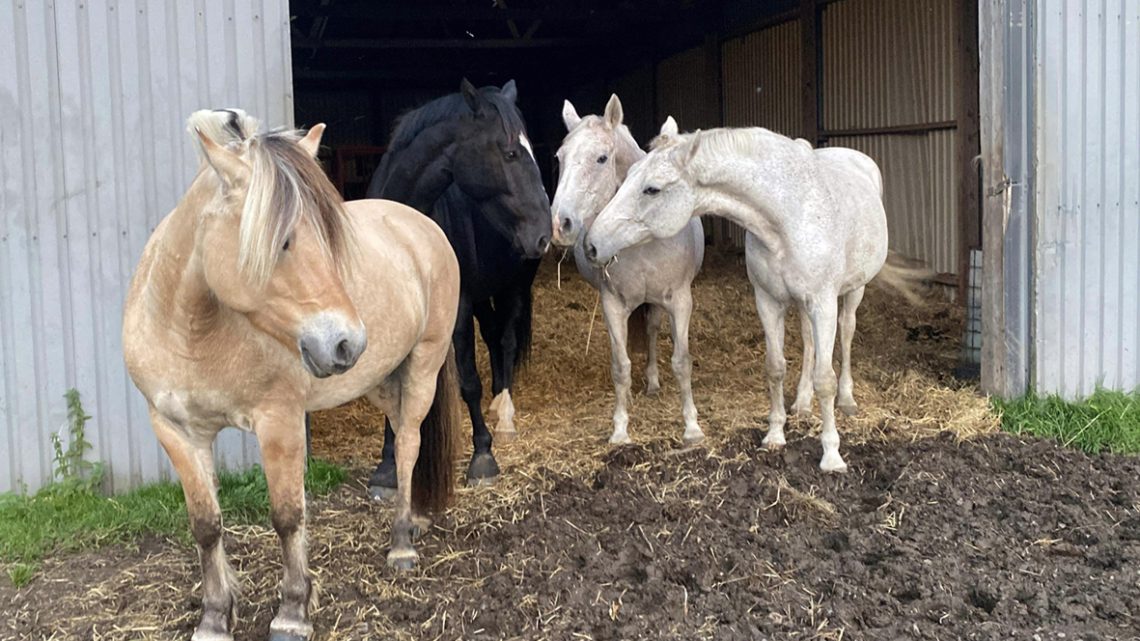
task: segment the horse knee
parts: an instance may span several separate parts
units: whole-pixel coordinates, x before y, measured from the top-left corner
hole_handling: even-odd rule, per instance
[[[822,373],[817,373],[813,378],[813,385],[815,393],[822,397],[834,396],[837,392],[837,379],[834,371],[829,369]]]
[[[304,508],[300,505],[291,504],[283,506],[275,506],[271,511],[271,522],[276,532],[281,539],[285,539],[296,533],[303,523],[304,517]]]
[[[212,549],[219,541],[222,535],[222,525],[220,512],[215,511],[207,515],[191,515],[190,519],[191,531],[195,540],[201,549],[206,550]]]
[[[766,360],[766,366],[767,372],[770,378],[781,379],[785,378],[787,367],[786,359],[769,356]]]

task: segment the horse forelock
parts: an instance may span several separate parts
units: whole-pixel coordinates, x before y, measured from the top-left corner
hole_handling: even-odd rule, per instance
[[[259,126],[259,120],[247,114],[243,109],[232,109],[202,110],[194,112],[188,120],[187,130],[193,135],[201,134],[220,146],[233,148],[257,133]]]
[[[341,197],[314,159],[297,144],[302,132],[290,130],[277,130],[250,137],[248,156],[252,169],[247,196],[241,214],[239,250],[239,268],[254,283],[263,284],[268,280],[283,250],[283,246],[303,219],[312,223],[321,251],[337,264],[339,270],[346,268],[351,235]]]
[[[408,146],[423,131],[439,123],[457,118],[472,113],[461,93],[454,93],[434,99],[415,109],[409,111],[397,118],[390,139],[388,147],[390,151],[400,150]],[[481,95],[492,105],[497,114],[509,140],[517,140],[526,133],[525,121],[516,105],[509,101],[496,87],[486,87],[480,90]]]

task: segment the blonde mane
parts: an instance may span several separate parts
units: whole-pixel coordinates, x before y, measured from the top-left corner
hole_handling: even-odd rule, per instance
[[[238,153],[250,166],[251,173],[245,201],[242,207],[239,246],[239,270],[255,284],[262,285],[268,281],[286,242],[302,218],[313,225],[322,252],[337,264],[342,271],[346,268],[351,235],[340,195],[315,160],[296,143],[303,137],[304,131],[279,129],[257,133],[259,122],[239,109],[197,111],[189,118],[188,130],[199,132],[218,144]]]

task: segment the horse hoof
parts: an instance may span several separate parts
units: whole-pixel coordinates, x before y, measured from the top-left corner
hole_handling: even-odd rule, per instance
[[[497,443],[505,445],[515,442],[518,438],[518,434],[517,430],[513,428],[508,430],[499,428],[494,434],[494,439]]]
[[[618,446],[631,444],[632,442],[631,438],[626,434],[619,435],[615,435],[611,436],[608,442],[612,446]]]
[[[371,499],[378,502],[388,502],[394,500],[397,493],[397,489],[383,486],[374,486],[370,485],[368,489]]]
[[[777,437],[773,437],[769,435],[762,440],[762,446],[768,451],[777,451],[785,447],[786,441],[783,436]]]
[[[857,405],[853,402],[849,404],[840,404],[836,407],[845,415],[851,417],[859,415],[859,409]]]
[[[647,386],[645,392],[646,396],[651,397],[657,397],[660,393],[661,388],[659,384],[655,386]]]
[[[490,452],[474,455],[470,463],[467,475],[467,482],[469,487],[476,487],[492,485],[500,473],[500,469],[494,457]]]
[[[702,432],[695,435],[684,435],[682,441],[684,447],[689,448],[694,447],[702,443],[705,439],[705,436]]]
[[[848,469],[847,465],[837,452],[833,455],[825,455],[821,461],[820,468],[824,473],[835,474],[839,474],[846,473]]]
[[[418,553],[413,549],[400,550],[394,549],[387,554],[387,565],[397,570],[406,571],[414,569],[418,564]]]
[[[269,641],[308,641],[311,636],[288,632],[274,631],[270,631]]]
[[[227,632],[210,631],[198,629],[194,633],[191,638],[191,641],[233,641],[233,636]]]

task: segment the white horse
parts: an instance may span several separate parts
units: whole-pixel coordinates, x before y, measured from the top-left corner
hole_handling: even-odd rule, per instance
[[[575,261],[581,274],[600,293],[606,326],[610,337],[612,375],[616,399],[610,444],[628,443],[628,411],[631,383],[627,338],[645,332],[647,340],[647,394],[656,394],[660,387],[657,363],[656,339],[663,310],[670,315],[673,344],[672,367],[680,388],[684,421],[683,443],[691,446],[703,440],[691,387],[692,360],[688,348],[689,323],[692,311],[691,283],[702,265],[704,250],[704,235],[699,219],[686,222],[671,234],[624,252],[620,261],[609,266],[605,273],[585,259],[582,240],[599,212],[619,188],[631,166],[645,155],[624,124],[621,102],[614,94],[607,104],[604,116],[579,116],[570,101],[564,101],[563,119],[569,133],[558,151],[561,173],[552,206],[555,244],[574,246]],[[676,134],[676,123],[669,117],[661,132]],[[635,310],[645,310],[643,326],[641,316],[630,317]]]
[[[672,137],[634,165],[622,187],[598,217],[584,241],[586,256],[596,264],[607,264],[624,249],[677,233],[696,215],[719,215],[739,223],[750,233],[747,242],[749,271],[766,340],[771,411],[764,445],[771,450],[783,446],[786,417],[783,394],[786,361],[783,354],[784,318],[789,305],[799,305],[815,346],[811,380],[821,406],[823,453],[819,468],[830,473],[847,470],[840,453],[834,411],[837,392],[842,410],[855,411],[849,353],[856,315],[866,284],[882,272],[886,283],[907,293],[908,280],[926,272],[887,265],[887,222],[882,200],[882,177],[874,161],[858,151],[840,148],[813,150],[805,140],[794,140],[761,128],[719,129]],[[841,342],[842,366],[838,387],[832,361],[838,323]],[[810,405],[811,391],[802,387],[794,409],[805,410]],[[805,340],[805,356],[813,351]],[[841,315],[837,299],[844,299]]]

